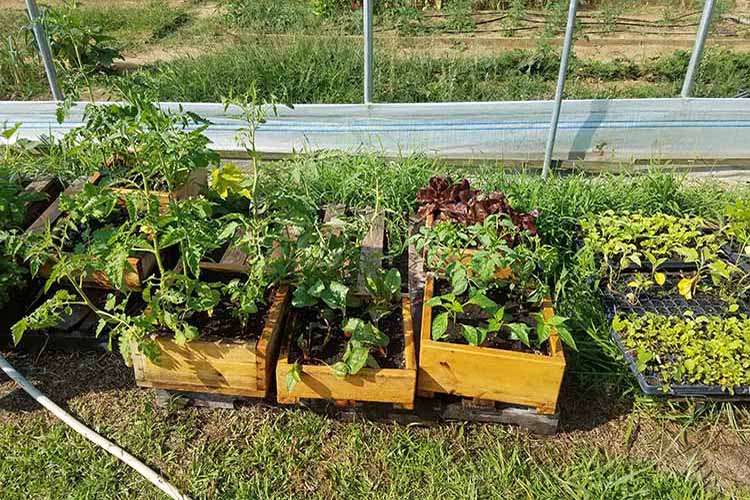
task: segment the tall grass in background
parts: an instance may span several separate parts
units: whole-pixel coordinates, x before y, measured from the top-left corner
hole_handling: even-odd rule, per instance
[[[283,41],[249,41],[209,54],[179,59],[147,68],[130,77],[151,88],[159,99],[177,101],[220,101],[224,95],[245,91],[254,83],[262,96],[275,95],[290,103],[353,103],[361,101],[362,71],[361,42],[350,39],[291,38]],[[553,96],[558,60],[557,54],[547,51],[510,50],[493,56],[458,57],[399,54],[385,47],[377,47],[375,67],[375,100],[381,102],[434,102],[545,99]],[[670,55],[642,63],[619,60],[607,62],[577,59],[572,62],[567,97],[572,98],[671,97],[678,95],[688,59],[686,51],[678,51]],[[695,91],[695,96],[732,97],[750,83],[750,54],[725,51],[709,51],[701,67]],[[627,86],[602,88],[600,82],[638,80]]]

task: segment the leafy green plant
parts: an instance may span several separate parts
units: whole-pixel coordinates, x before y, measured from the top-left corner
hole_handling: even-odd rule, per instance
[[[19,232],[26,216],[29,203],[45,200],[44,194],[26,191],[24,187],[26,169],[29,163],[34,161],[24,143],[13,146],[2,146],[0,161],[0,307],[9,302],[13,291],[21,288],[25,282],[27,275],[26,270],[19,266],[14,257],[23,241]],[[10,139],[17,131],[19,125],[3,130],[0,136],[4,139]]]
[[[538,349],[549,337],[553,328],[558,329],[561,340],[572,347],[576,345],[564,324],[565,318],[555,316],[547,321],[543,315],[534,313],[548,294],[549,288],[540,274],[554,259],[553,248],[541,244],[538,237],[518,228],[506,214],[490,215],[481,223],[465,227],[452,221],[442,221],[431,227],[423,227],[417,236],[415,246],[425,250],[427,267],[444,275],[447,289],[431,298],[426,304],[436,309],[432,327],[432,339],[456,341],[457,328],[465,341],[472,345],[481,345],[496,339],[519,341],[528,348]],[[517,316],[527,316],[528,323],[513,319],[513,313],[498,302],[513,304]],[[537,332],[533,338],[530,332]]]
[[[129,362],[131,344],[135,343],[143,354],[158,361],[158,348],[152,339],[154,335],[169,334],[180,344],[197,338],[200,333],[193,320],[201,314],[210,316],[221,300],[230,304],[231,314],[245,324],[250,316],[258,312],[258,305],[266,301],[266,293],[273,279],[267,265],[274,236],[270,234],[270,227],[266,220],[251,221],[237,213],[214,217],[214,204],[200,197],[173,202],[164,210],[152,193],[140,189],[124,197],[106,188],[88,184],[76,196],[61,198],[60,208],[64,215],[57,223],[33,239],[22,249],[34,272],[53,255],[56,261],[45,286],[45,291],[58,284],[72,287],[72,292],[57,291],[42,307],[13,326],[14,340],[19,341],[26,330],[45,328],[73,305],[86,304],[99,316],[97,334],[108,331],[111,340],[118,339],[120,351]],[[200,262],[207,254],[234,239],[239,231],[243,237],[232,242],[250,255],[246,277],[221,281],[206,281],[201,278]],[[156,260],[157,272],[146,280],[139,297],[145,306],[140,314],[125,314],[125,306],[134,292],[124,289],[122,275],[133,252],[149,252]],[[121,293],[112,295],[104,305],[95,304],[88,296],[82,280],[93,271],[104,272]],[[177,250],[181,260],[177,268],[169,267],[163,259],[169,249]],[[119,222],[111,227],[105,225],[114,215]],[[104,226],[91,229],[87,227],[92,221]]]
[[[608,277],[611,282],[625,271],[648,269],[651,275],[650,280],[639,276],[631,280],[633,300],[639,291],[655,285],[661,286],[665,284],[667,276],[663,271],[663,267],[669,260],[696,268],[694,273],[683,277],[677,285],[677,291],[688,300],[692,299],[702,278],[709,277],[716,287],[723,286],[724,292],[730,288],[735,296],[743,296],[747,289],[745,274],[740,267],[726,258],[725,248],[733,242],[733,236],[726,226],[712,227],[700,217],[678,217],[665,214],[643,215],[635,213],[616,214],[611,210],[602,214],[584,219],[581,223],[584,240],[584,258],[594,263],[597,258],[601,260],[598,272]]]
[[[681,317],[647,313],[641,316],[620,314],[613,319],[612,327],[623,340],[625,347],[631,351],[636,359],[638,371],[657,378],[667,392],[671,385],[693,384],[716,385],[731,393],[737,387],[750,385],[750,320],[744,315],[732,315],[725,317],[696,315],[686,310]]]
[[[298,267],[294,280],[295,288],[291,305],[307,318],[295,339],[295,346],[299,353],[286,380],[290,391],[298,381],[304,363],[328,363],[337,378],[357,374],[364,366],[379,367],[378,357],[383,356],[391,340],[380,326],[382,320],[398,309],[401,298],[401,277],[397,270],[368,269],[363,279],[364,291],[358,291],[354,286],[359,271],[361,249],[352,241],[361,241],[365,227],[357,223],[367,220],[343,218],[322,224],[313,223],[303,228],[294,243],[295,263]],[[332,361],[330,352],[337,352]]]

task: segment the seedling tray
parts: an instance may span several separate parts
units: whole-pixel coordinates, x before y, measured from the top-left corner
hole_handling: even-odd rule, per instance
[[[714,315],[723,316],[727,314],[726,304],[717,297],[703,294],[689,301],[680,295],[675,293],[664,296],[655,296],[644,293],[639,296],[638,304],[631,304],[622,298],[617,297],[606,289],[602,289],[603,301],[607,316],[610,324],[617,313],[643,315],[649,312],[667,316],[680,316],[687,310],[691,310],[697,315]],[[623,340],[615,330],[610,327],[610,334],[629,365],[630,370],[635,376],[642,391],[646,394],[654,396],[678,397],[705,397],[731,399],[750,396],[750,387],[735,388],[734,395],[718,386],[711,386],[700,384],[671,384],[666,392],[657,375],[637,371],[636,360],[626,347]],[[747,306],[743,303],[740,307],[740,313],[750,314]]]
[[[663,386],[659,381],[658,376],[651,374],[639,372],[636,367],[636,361],[625,346],[623,340],[615,330],[610,327],[610,334],[629,365],[630,371],[634,374],[641,389],[645,394],[653,396],[676,397],[705,397],[731,399],[750,397],[750,387],[746,386],[735,388],[733,394],[725,390],[718,386],[711,386],[700,384],[670,384],[667,391],[663,390]]]
[[[642,315],[649,312],[667,316],[673,315],[678,316],[683,314],[688,309],[699,315],[715,315],[722,316],[727,314],[725,303],[718,298],[710,295],[702,294],[688,301],[682,296],[675,292],[664,296],[655,296],[644,293],[640,295],[636,304],[631,304],[623,297],[619,297],[604,288],[602,292],[604,307],[609,321],[611,321],[617,313],[634,313],[638,315]],[[748,313],[746,306],[742,305],[740,311]]]
[[[658,266],[658,270],[664,272],[689,271],[697,269],[697,264],[693,263],[689,263],[679,260],[668,260]],[[635,264],[631,264],[620,270],[620,272],[652,272],[652,267],[649,261],[643,261],[640,266]],[[729,246],[720,247],[719,254],[726,262],[737,263],[737,253]],[[584,245],[584,238],[582,233],[580,227],[576,227],[576,236],[574,240],[574,249],[576,253],[583,249]],[[595,264],[597,268],[601,266],[603,260],[600,255],[595,255]]]

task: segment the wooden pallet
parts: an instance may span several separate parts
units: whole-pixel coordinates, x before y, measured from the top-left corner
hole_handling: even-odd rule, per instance
[[[238,403],[251,400],[242,396],[198,392],[178,391],[163,389],[155,389],[155,402],[157,406],[166,408],[175,406],[179,408],[184,408],[189,406],[216,409],[234,409]]]
[[[330,400],[305,398],[299,399],[297,407],[302,410],[309,411],[344,422],[354,422],[365,421],[406,425],[434,426],[452,422],[482,423],[516,425],[530,432],[541,435],[553,435],[557,432],[559,419],[557,415],[541,415],[529,408],[498,404],[491,406],[465,399],[448,397],[446,398],[425,399],[419,398],[415,400],[414,408],[405,409],[393,404],[368,402],[357,402],[342,405]],[[161,407],[200,407],[212,409],[234,409],[241,404],[268,404],[260,400],[243,397],[217,394],[163,390],[155,390],[156,404]],[[269,407],[289,408],[285,405],[272,405]]]

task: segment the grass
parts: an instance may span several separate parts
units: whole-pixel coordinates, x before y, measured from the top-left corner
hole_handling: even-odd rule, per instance
[[[220,101],[223,96],[245,91],[255,84],[261,96],[277,95],[283,102],[306,103],[361,103],[362,73],[361,49],[351,41],[297,39],[288,42],[240,44],[219,52],[193,57],[185,57],[138,72],[127,77],[162,101]],[[393,56],[380,50],[376,53],[375,76],[375,100],[379,102],[427,102],[547,99],[553,97],[557,68],[557,57],[554,53],[515,50],[504,52],[495,57],[466,58],[460,57]],[[688,59],[687,52],[678,51],[671,55],[641,65],[628,61],[601,62],[577,59],[573,61],[566,96],[572,98],[672,97],[679,93]],[[750,75],[750,54],[709,50],[700,71],[694,93],[698,97],[731,97],[747,86]],[[635,81],[633,85],[617,86],[621,80]]]
[[[290,103],[348,103],[361,101],[362,71],[361,43],[356,39],[326,38],[268,38],[248,36],[259,32],[320,34],[332,26],[334,36],[354,32],[360,21],[350,23],[343,18],[325,20],[313,13],[309,1],[239,0],[223,3],[215,15],[201,15],[192,4],[173,5],[164,0],[151,0],[133,5],[86,5],[66,10],[73,26],[79,21],[102,28],[103,32],[114,37],[113,46],[129,55],[145,54],[146,58],[188,53],[192,55],[152,64],[131,75],[100,75],[96,82],[102,96],[124,79],[143,89],[149,88],[159,100],[216,101],[232,93],[243,93],[254,83],[265,97],[273,94]],[[395,45],[379,44],[376,51],[375,76],[375,101],[383,102],[476,101],[546,99],[553,96],[559,58],[541,39],[539,50],[511,50],[479,57],[431,55],[399,50]],[[679,94],[689,55],[683,50],[648,61],[573,59],[566,94],[570,98],[672,97]],[[28,99],[48,96],[44,74],[34,49],[18,31],[26,22],[21,11],[12,11],[0,34],[13,40],[13,47],[0,47],[0,99]],[[701,97],[730,97],[747,88],[750,77],[750,54],[718,50],[708,52],[700,69],[694,95]],[[70,72],[58,71],[68,93],[87,94],[83,80]],[[381,17],[395,15],[408,7],[396,2]],[[459,2],[445,7],[449,15],[464,4]],[[449,16],[448,22],[461,22]]]
[[[366,423],[342,424],[308,412],[247,407],[236,411],[155,409],[144,395],[136,395],[129,405],[131,412],[115,423],[105,415],[87,417],[104,425],[103,432],[158,468],[185,493],[196,499],[323,498],[447,498],[495,498],[683,499],[726,498],[710,489],[694,471],[679,473],[658,468],[653,461],[608,455],[590,442],[570,448],[535,442],[504,427],[451,425],[428,429]],[[24,419],[24,424],[0,423],[0,485],[4,499],[39,498],[162,498],[152,486],[62,425],[37,414]]]

